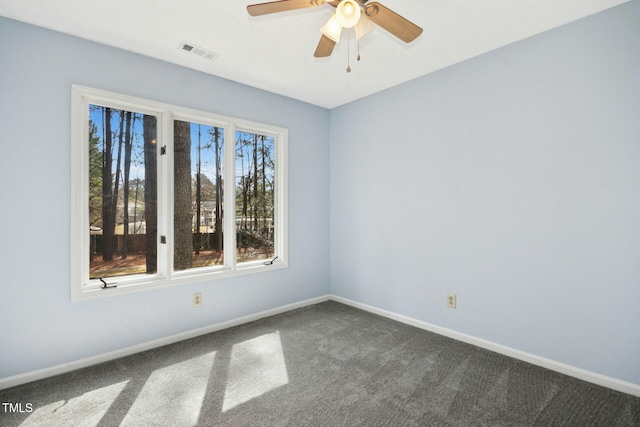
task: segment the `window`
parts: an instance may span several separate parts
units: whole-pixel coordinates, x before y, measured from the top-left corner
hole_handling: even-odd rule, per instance
[[[285,129],[74,85],[72,89],[72,192],[71,221],[72,300],[81,299],[232,275],[266,271],[287,266],[287,176],[286,163],[287,133]]]

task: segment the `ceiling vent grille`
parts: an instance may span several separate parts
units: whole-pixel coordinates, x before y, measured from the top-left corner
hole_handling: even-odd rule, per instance
[[[195,45],[191,43],[185,42],[183,41],[179,47],[180,49],[202,57],[209,60],[214,60],[220,55],[216,53]]]

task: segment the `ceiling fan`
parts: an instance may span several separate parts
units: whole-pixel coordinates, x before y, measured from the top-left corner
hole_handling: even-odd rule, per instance
[[[422,33],[423,29],[377,2],[370,2],[366,0],[280,0],[246,6],[248,12],[252,17],[293,10],[320,6],[326,3],[336,8],[336,12],[321,29],[322,35],[314,53],[314,57],[327,57],[331,55],[335,45],[340,40],[341,30],[355,28],[355,35],[358,40],[372,29],[371,21],[405,42],[408,43],[413,41]],[[349,66],[346,71],[351,71]]]

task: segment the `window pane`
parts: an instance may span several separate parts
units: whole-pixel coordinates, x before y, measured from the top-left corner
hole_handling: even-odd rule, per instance
[[[157,269],[157,163],[156,156],[157,120],[155,116],[89,104],[89,194],[90,250],[90,278],[106,278],[125,275],[155,273]]]
[[[223,129],[208,125],[175,120],[174,125],[174,269],[179,270],[224,264],[223,248],[223,142],[224,136]]]
[[[275,141],[274,137],[270,136],[238,131],[236,137],[236,225],[237,241],[236,256],[238,262],[271,259],[274,255],[274,229]]]

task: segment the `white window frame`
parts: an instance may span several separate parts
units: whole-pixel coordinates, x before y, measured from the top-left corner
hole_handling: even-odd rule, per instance
[[[71,106],[71,300],[76,301],[202,281],[231,276],[270,271],[288,267],[288,158],[288,129],[220,115],[170,104],[153,101],[78,85],[72,85]],[[88,197],[89,193],[89,153],[88,144],[89,126],[88,113],[90,104],[105,106],[157,116],[158,157],[157,246],[158,265],[156,274],[121,276],[113,279],[117,286],[103,289],[99,280],[89,280],[90,233]],[[225,213],[223,220],[224,252],[224,261],[222,265],[195,268],[181,271],[173,271],[173,120],[181,120],[224,128],[224,143],[223,202]],[[275,163],[274,216],[275,222],[274,262],[262,260],[236,263],[235,176],[235,135],[237,130],[275,137]],[[161,236],[166,236],[166,244],[160,242]],[[166,154],[159,154],[164,145]]]

